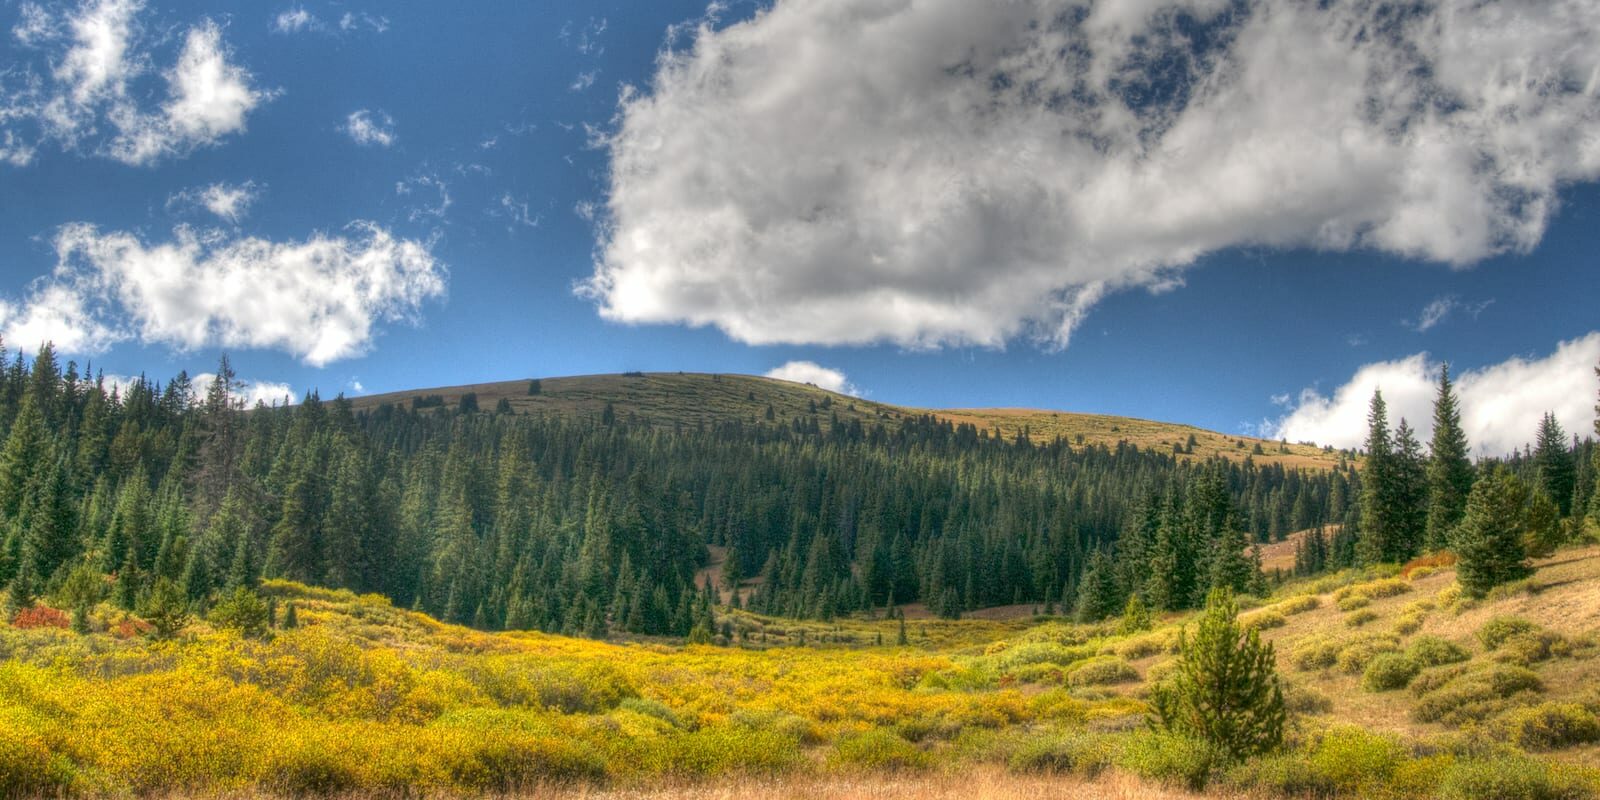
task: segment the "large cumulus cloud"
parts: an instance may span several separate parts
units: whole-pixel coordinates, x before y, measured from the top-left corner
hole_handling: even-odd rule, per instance
[[[1075,324],[1109,291],[1171,285],[1198,256],[1235,246],[1365,248],[1458,266],[1539,242],[1563,184],[1600,176],[1600,18],[1587,0],[1446,1],[1398,9],[1388,4],[1189,0],[1094,3],[1042,0],[976,4],[967,0],[781,0],[743,23],[701,25],[687,48],[663,53],[651,86],[624,94],[607,139],[611,168],[603,236],[593,274],[580,288],[609,320],[713,326],[748,343],[895,343],[906,346],[999,345],[1021,335],[1064,347]]]

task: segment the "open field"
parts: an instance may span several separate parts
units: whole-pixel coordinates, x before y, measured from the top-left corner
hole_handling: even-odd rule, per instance
[[[1286,586],[1272,598],[1249,602],[1240,619],[1274,643],[1295,716],[1286,753],[1237,765],[1222,764],[1194,744],[1146,729],[1148,685],[1168,669],[1183,615],[1159,620],[1153,630],[1131,633],[1037,617],[907,621],[905,646],[895,646],[899,621],[864,619],[798,622],[733,611],[722,615],[726,646],[687,646],[667,640],[592,641],[534,633],[486,633],[443,624],[374,597],[273,582],[263,588],[283,608],[293,602],[300,625],[251,639],[194,622],[173,642],[139,637],[137,621],[105,605],[95,611],[93,635],[75,635],[47,619],[0,631],[0,795],[262,795],[519,792],[552,797],[1031,797],[1177,797],[1185,787],[1206,786],[1213,796],[1316,793],[1320,796],[1588,797],[1600,788],[1600,591],[1600,547],[1560,551],[1530,580],[1473,603],[1457,597],[1448,565],[1350,572]],[[1503,774],[1550,792],[1510,795],[1487,777]]]
[[[771,408],[774,423],[815,416],[825,430],[831,421],[892,424],[907,417],[931,415],[1014,439],[1025,431],[1036,444],[1059,437],[1074,444],[1094,444],[1114,447],[1120,442],[1171,452],[1194,436],[1194,446],[1181,458],[1202,460],[1216,455],[1237,462],[1249,457],[1259,464],[1280,464],[1290,468],[1326,469],[1339,464],[1340,453],[1313,446],[1222,434],[1191,426],[1115,416],[1028,409],[924,409],[895,406],[829,392],[811,385],[745,375],[684,373],[631,373],[539,379],[537,394],[529,395],[530,380],[487,383],[361,396],[350,400],[356,409],[373,409],[386,404],[440,403],[454,409],[463,395],[474,394],[480,410],[491,411],[504,399],[515,413],[567,415],[599,419],[609,403],[618,419],[690,427],[731,420],[760,424]]]

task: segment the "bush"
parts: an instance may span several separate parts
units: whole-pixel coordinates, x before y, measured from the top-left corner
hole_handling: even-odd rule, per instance
[[[860,733],[847,735],[837,740],[827,762],[832,766],[851,767],[878,770],[922,769],[931,764],[929,754],[889,730],[876,728]]]
[[[1164,730],[1199,738],[1230,760],[1271,751],[1281,746],[1286,712],[1272,644],[1263,644],[1255,630],[1242,630],[1237,623],[1237,608],[1227,591],[1212,590],[1193,638],[1181,633],[1178,663],[1170,677],[1152,686],[1152,703]]]
[[[1176,638],[1163,631],[1163,633],[1148,634],[1127,639],[1112,646],[1112,652],[1116,655],[1129,660],[1139,659],[1165,652],[1169,652]]]
[[[1407,753],[1404,744],[1394,736],[1377,733],[1353,726],[1341,725],[1330,729],[1312,746],[1309,762],[1315,773],[1338,790],[1364,796],[1372,794],[1373,789],[1386,786],[1397,769],[1406,759]]]
[[[1086,660],[1070,670],[1067,675],[1067,682],[1073,686],[1082,686],[1105,685],[1136,681],[1140,678],[1138,672],[1123,659],[1113,656],[1100,656]]]
[[[1302,638],[1295,643],[1290,652],[1290,661],[1297,668],[1306,671],[1331,667],[1336,663],[1340,649],[1344,646],[1344,641],[1322,634],[1312,634]]]
[[[1491,668],[1465,672],[1449,681],[1442,686],[1423,695],[1412,711],[1413,718],[1420,722],[1443,722],[1447,724],[1457,724],[1484,719],[1502,710],[1507,705],[1506,701],[1521,693],[1541,690],[1542,686],[1537,675],[1524,668],[1506,665],[1496,665]]]
[[[1177,783],[1192,791],[1199,791],[1205,788],[1214,766],[1219,760],[1214,750],[1203,741],[1171,732],[1145,730],[1130,734],[1116,760],[1117,766],[1145,778],[1170,783]]]
[[[1446,800],[1572,800],[1592,796],[1580,777],[1572,769],[1559,765],[1547,764],[1525,756],[1513,755],[1480,760],[1476,759],[1459,762],[1445,774],[1439,793]]]
[[[1240,616],[1239,623],[1242,627],[1248,630],[1263,630],[1281,627],[1287,624],[1287,620],[1284,614],[1275,608],[1265,608]]]
[[[996,667],[1002,671],[1009,671],[1032,664],[1051,664],[1065,667],[1093,656],[1097,648],[1087,645],[1068,646],[1052,642],[1027,642],[1010,647],[997,656]]]
[[[1378,615],[1373,611],[1369,609],[1361,609],[1346,616],[1344,622],[1347,627],[1359,627],[1378,618]]]
[[[1371,604],[1371,598],[1364,595],[1350,595],[1336,601],[1336,605],[1340,611],[1348,612],[1365,608]]]
[[[1320,606],[1320,599],[1315,595],[1303,595],[1284,600],[1273,606],[1274,609],[1287,616],[1295,615],[1316,609]]]
[[[1409,687],[1412,694],[1419,697],[1442,687],[1470,670],[1468,664],[1456,664],[1424,669],[1412,680]]]
[[[1420,670],[1419,664],[1409,656],[1398,653],[1383,653],[1374,657],[1363,673],[1362,686],[1366,691],[1373,692],[1391,691],[1405,688]]]
[[[57,609],[41,605],[35,605],[19,610],[12,620],[11,625],[18,629],[50,628],[67,629],[71,626],[67,614]]]
[[[1340,670],[1348,674],[1354,675],[1362,673],[1370,661],[1379,654],[1398,651],[1398,643],[1393,639],[1381,637],[1357,639],[1338,650],[1336,663]]]
[[[1463,648],[1447,640],[1432,636],[1420,636],[1411,642],[1405,651],[1407,656],[1417,663],[1422,669],[1467,661],[1471,657]]]
[[[1553,657],[1567,655],[1570,651],[1570,644],[1564,637],[1552,631],[1538,630],[1515,634],[1503,640],[1494,652],[1494,657],[1497,661],[1524,666],[1544,661]]]
[[[1511,638],[1520,634],[1536,633],[1542,630],[1535,624],[1519,617],[1497,616],[1487,622],[1479,629],[1477,636],[1487,651],[1494,651]]]
[[[1537,750],[1556,749],[1600,741],[1600,718],[1591,710],[1575,703],[1545,703],[1541,705],[1513,710],[1497,721],[1496,726],[1508,739],[1524,749]]]
[[[245,586],[240,586],[215,605],[208,616],[209,621],[220,628],[234,631],[245,637],[259,637],[267,632],[271,624],[270,609],[265,600]]]
[[[1285,704],[1287,709],[1294,713],[1312,715],[1327,713],[1331,711],[1333,707],[1332,700],[1327,695],[1313,687],[1303,685],[1296,683],[1286,685],[1285,694]]]
[[[1027,740],[1011,755],[1008,764],[1013,771],[1073,774],[1092,779],[1111,763],[1114,752],[1109,740],[1103,735],[1075,731],[1047,735]]]
[[[72,773],[70,765],[64,757],[52,754],[46,743],[35,733],[20,726],[9,724],[4,718],[0,718],[0,797],[42,797],[63,795],[72,784]]]

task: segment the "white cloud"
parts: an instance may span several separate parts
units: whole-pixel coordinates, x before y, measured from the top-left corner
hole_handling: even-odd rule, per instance
[[[363,109],[350,113],[342,129],[358,144],[363,146],[374,145],[382,147],[389,147],[395,142],[396,136],[393,129],[394,121],[386,112]]]
[[[206,18],[186,30],[174,65],[159,73],[165,84],[164,101],[156,103],[142,79],[153,72],[154,55],[144,37],[139,17],[144,5],[138,0],[87,0],[58,18],[36,5],[26,5],[13,34],[22,44],[40,48],[50,69],[41,75],[29,65],[0,66],[0,77],[9,72],[28,75],[25,88],[0,96],[0,161],[26,165],[42,142],[53,141],[69,151],[86,145],[97,153],[133,165],[148,165],[164,158],[181,156],[245,130],[247,115],[272,95],[254,88],[249,71],[231,62],[218,25]]]
[[[854,396],[860,396],[860,389],[848,381],[846,374],[839,370],[822,366],[814,362],[797,360],[788,362],[765,373],[765,377],[794,382],[810,384],[829,391]]]
[[[400,196],[410,196],[424,190],[431,191],[435,196],[435,201],[431,204],[418,197],[418,202],[408,210],[408,221],[418,223],[430,218],[440,221],[444,220],[453,202],[448,183],[431,174],[422,174],[395,183],[396,194]]]
[[[147,243],[129,232],[103,232],[90,224],[76,223],[61,227],[54,241],[59,263],[52,275],[38,280],[23,302],[0,301],[0,327],[6,340],[31,345],[49,339],[66,352],[98,352],[118,340],[131,339],[189,350],[209,346],[280,349],[318,367],[369,350],[379,322],[413,318],[424,301],[444,295],[446,270],[434,258],[427,242],[399,238],[371,222],[350,224],[344,235],[315,234],[303,241],[277,242],[179,226],[169,242]]]
[[[624,92],[608,147],[611,167],[600,253],[584,292],[608,320],[716,326],[740,342],[998,346],[1024,335],[1060,346],[1101,297],[1126,288],[1165,286],[1203,254],[1240,246],[1369,249],[1463,267],[1495,253],[1528,251],[1540,240],[1563,184],[1600,178],[1600,19],[1589,0],[1516,0],[1412,6],[1167,0],[1083,6],[1073,0],[972,3],[967,0],[780,2],[738,24],[704,23],[686,49],[664,52],[650,87]]]
[[[282,406],[292,404],[297,396],[289,384],[281,382],[253,381],[236,378],[231,393],[236,402],[241,400],[246,408],[252,408],[259,402],[269,406]],[[202,401],[217,376],[213,373],[203,373],[190,377],[192,390],[196,398]]]
[[[1582,434],[1593,429],[1595,392],[1594,367],[1600,360],[1600,331],[1559,344],[1554,353],[1542,358],[1516,358],[1453,376],[1461,403],[1463,426],[1472,447],[1480,454],[1503,455],[1531,441],[1542,414],[1552,412],[1568,432]],[[1359,448],[1366,437],[1366,413],[1374,390],[1381,388],[1393,426],[1403,417],[1410,422],[1424,442],[1431,436],[1433,403],[1440,365],[1423,352],[1405,358],[1363,366],[1344,384],[1327,396],[1313,389],[1302,390],[1291,412],[1267,427],[1272,437]]]
[[[274,18],[272,30],[278,33],[291,34],[306,30],[320,30],[322,25],[319,19],[303,7],[294,7],[281,12]]]
[[[569,86],[569,90],[575,92],[581,92],[586,90],[591,87],[594,83],[598,74],[598,70],[588,70],[579,73],[572,83]]]
[[[236,224],[248,214],[250,207],[259,196],[259,187],[251,180],[241,184],[215,183],[206,186],[189,189],[169,197],[167,203],[169,210],[177,206],[194,206],[203,208],[224,221]]]
[[[1475,319],[1492,303],[1492,299],[1474,303],[1462,302],[1458,296],[1448,295],[1434,299],[1420,311],[1416,320],[1407,324],[1418,332],[1426,332],[1435,327],[1456,312],[1464,313]]]
[[[531,212],[529,203],[525,200],[518,200],[508,192],[504,192],[500,199],[498,208],[492,208],[488,210],[490,216],[506,218],[511,224],[507,230],[514,230],[516,226],[536,228],[541,224],[542,219],[541,215]]]
[[[364,27],[376,33],[384,33],[390,28],[390,20],[386,17],[373,15],[363,12],[359,14],[347,12],[340,17],[339,28],[342,32],[350,32]]]

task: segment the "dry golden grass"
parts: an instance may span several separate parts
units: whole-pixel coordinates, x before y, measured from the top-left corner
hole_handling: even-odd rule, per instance
[[[554,790],[534,795],[552,800],[816,800],[823,797],[832,800],[1036,800],[1043,797],[1063,800],[1173,800],[1200,796],[1115,772],[1092,782],[1070,777],[1017,775],[991,766],[947,774],[875,774],[857,777],[748,778],[726,783],[616,790],[585,788]],[[1242,795],[1213,791],[1203,796],[1223,800]]]

